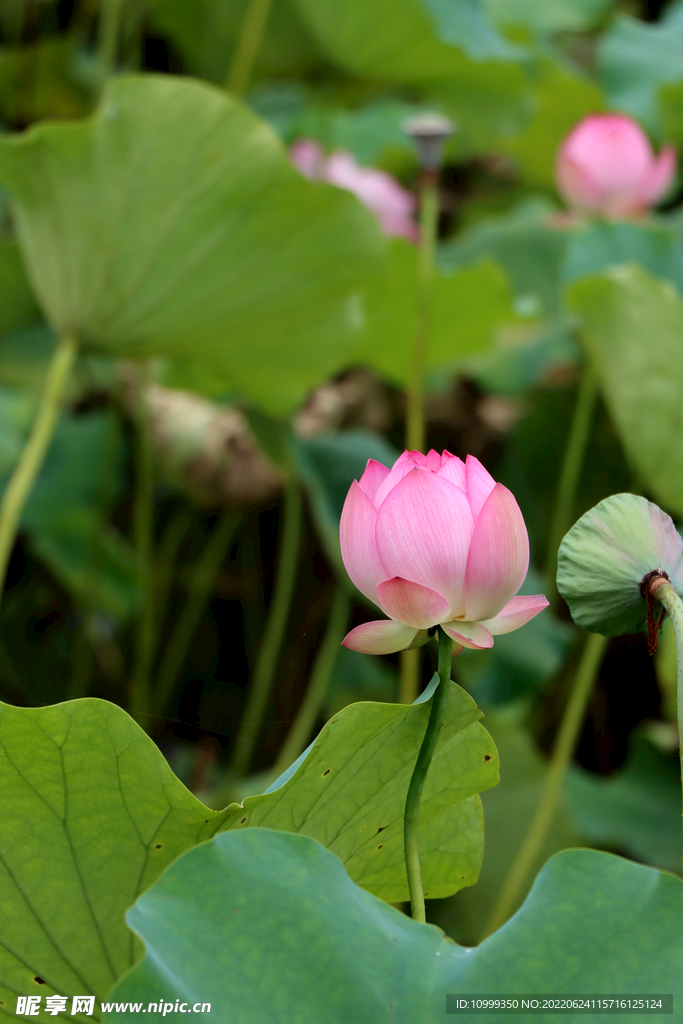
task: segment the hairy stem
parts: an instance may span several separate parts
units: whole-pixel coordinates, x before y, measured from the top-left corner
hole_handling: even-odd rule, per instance
[[[667,578],[656,576],[649,585],[651,595],[662,604],[670,616],[674,630],[676,645],[677,669],[677,698],[679,741],[679,747],[681,759],[681,777],[683,789],[683,603]]]
[[[331,676],[341,643],[345,634],[350,608],[350,595],[347,588],[338,583],[334,595],[327,628],[320,647],[317,653],[313,670],[307,691],[281,751],[271,771],[272,780],[276,779],[292,764],[305,748],[312,728],[318,719],[326,697]]]
[[[578,739],[592,687],[607,646],[608,639],[598,634],[589,634],[577,670],[573,686],[562,720],[548,768],[539,802],[525,838],[506,877],[485,929],[484,937],[490,934],[504,924],[514,909],[542,850],[561,798],[566,773]]]
[[[135,636],[135,655],[129,695],[130,711],[142,727],[148,728],[151,709],[151,671],[154,652],[155,625],[153,563],[153,532],[154,466],[149,409],[145,397],[145,391],[149,381],[149,368],[142,367],[137,377],[134,415],[136,432],[135,441],[135,486],[133,498],[133,535],[137,566],[138,613]]]
[[[266,707],[271,693],[275,670],[288,618],[295,583],[300,544],[303,506],[301,489],[296,481],[290,480],[285,489],[283,509],[283,524],[280,538],[274,590],[245,708],[240,724],[231,766],[236,772],[245,773],[248,768]]]
[[[250,0],[243,20],[236,50],[226,83],[226,90],[240,98],[245,94],[264,33],[272,0]]]
[[[407,793],[404,816],[404,844],[406,867],[411,906],[411,914],[414,920],[425,922],[426,918],[419,855],[419,837],[418,832],[420,803],[425,780],[435,751],[445,711],[451,672],[453,641],[439,626],[438,633],[439,652],[438,657],[438,668],[439,682],[433,695],[428,723],[417,758]]]
[[[77,342],[71,334],[64,334],[57,343],[48,368],[33,424],[16,466],[7,485],[0,503],[0,596],[3,592],[8,564],[22,512],[41,467],[53,436],[61,409],[64,394],[77,351]]]
[[[155,703],[159,715],[164,713],[184,664],[205,607],[224,562],[242,517],[237,513],[226,512],[220,518],[194,567],[189,581],[186,599],[177,621],[173,626],[172,634],[161,664],[156,682]]]
[[[544,591],[552,607],[556,602],[556,580],[558,551],[562,540],[572,524],[576,494],[590,432],[597,395],[597,377],[590,363],[586,363],[582,372],[575,406],[559,478],[548,550]]]

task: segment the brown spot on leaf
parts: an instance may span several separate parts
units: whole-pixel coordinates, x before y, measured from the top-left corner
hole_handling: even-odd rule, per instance
[[[491,759],[491,755],[488,755],[488,754],[484,756],[484,761],[490,761]]]
[[[45,985],[46,983],[43,979],[38,976],[35,976],[33,980],[34,980],[34,982],[40,985]]]
[[[323,772],[323,776],[328,776],[326,775],[330,774],[331,769],[328,768],[328,769]]]
[[[245,816],[245,817],[241,819],[240,824],[244,824],[247,820],[247,816]]]

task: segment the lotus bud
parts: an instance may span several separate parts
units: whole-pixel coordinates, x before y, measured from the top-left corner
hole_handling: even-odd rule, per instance
[[[543,595],[515,597],[528,571],[529,551],[528,535],[520,509],[512,493],[493,478],[475,457],[468,456],[465,463],[445,450],[440,456],[434,449],[427,454],[405,451],[390,468],[370,459],[361,479],[351,485],[341,516],[340,533],[342,559],[353,583],[389,617],[355,627],[343,641],[345,646],[364,653],[387,654],[423,643],[438,624],[452,639],[456,648],[490,649],[496,636],[519,628],[549,604]]]
[[[647,137],[636,121],[622,114],[602,114],[587,116],[570,132],[560,147],[556,165],[556,182],[558,191],[569,207],[578,212],[598,214],[608,218],[619,218],[639,214],[657,204],[669,190],[676,170],[676,152],[671,146],[665,146],[656,157]]]

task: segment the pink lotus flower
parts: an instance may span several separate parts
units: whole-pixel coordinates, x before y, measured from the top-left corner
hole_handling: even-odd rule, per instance
[[[596,213],[612,219],[640,213],[656,204],[669,189],[675,172],[676,151],[668,145],[655,157],[648,138],[636,122],[621,113],[587,116],[569,133],[559,150],[556,166],[556,183],[559,192],[569,206],[580,212]]]
[[[298,140],[291,148],[290,155],[293,162],[303,175],[313,180],[322,180],[351,192],[376,216],[385,235],[392,236],[402,236],[416,243],[418,236],[418,229],[413,218],[416,207],[416,200],[413,194],[402,188],[392,176],[380,170],[360,166],[350,152],[336,151],[326,158],[318,143],[310,139]]]
[[[352,483],[343,508],[340,527],[341,554],[349,576],[358,589],[381,608],[389,618],[357,626],[346,637],[342,644],[361,653],[385,654],[425,643],[430,629],[439,624],[457,645],[478,649],[492,647],[494,636],[518,629],[548,605],[545,596],[515,596],[526,576],[529,559],[528,535],[519,506],[509,490],[493,479],[477,459],[469,455],[465,463],[445,450],[441,456],[433,450],[426,454],[405,451],[390,469],[371,459],[360,481]]]

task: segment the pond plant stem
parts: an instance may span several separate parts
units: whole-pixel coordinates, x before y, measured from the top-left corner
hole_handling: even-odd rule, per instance
[[[348,588],[337,582],[330,612],[328,624],[318,651],[307,690],[285,742],[271,771],[272,780],[278,778],[299,756],[305,748],[312,729],[319,717],[324,704],[336,658],[346,631],[350,610],[351,600]]]
[[[0,596],[3,591],[8,566],[22,512],[40,470],[54,434],[63,403],[63,398],[77,351],[77,342],[73,335],[66,333],[59,338],[48,366],[34,421],[31,430],[0,502]]]
[[[301,536],[303,505],[301,488],[295,480],[290,479],[286,485],[283,504],[283,520],[278,553],[274,589],[252,679],[250,685],[246,705],[240,724],[232,760],[232,768],[243,775],[248,769],[271,692],[276,666],[288,619],[295,583]]]
[[[438,671],[439,681],[432,697],[429,719],[411,778],[406,799],[404,815],[404,849],[412,918],[421,922],[426,922],[425,906],[419,856],[419,808],[424,785],[436,747],[446,707],[452,662],[453,641],[439,626],[438,631]]]
[[[249,0],[247,8],[243,19],[235,53],[226,83],[226,90],[238,98],[243,97],[247,89],[253,68],[261,43],[267,22],[272,0]]]
[[[220,517],[193,568],[188,581],[186,598],[177,620],[173,622],[172,632],[160,666],[155,688],[155,705],[159,716],[164,714],[182,669],[205,607],[233,541],[237,527],[242,520],[241,514],[234,512],[225,512]]]
[[[152,707],[151,694],[151,672],[155,646],[154,571],[153,551],[154,509],[154,466],[149,408],[144,396],[149,382],[149,367],[142,365],[137,375],[134,411],[135,437],[134,445],[135,481],[133,500],[133,537],[136,556],[136,576],[138,600],[138,613],[135,632],[135,654],[129,694],[130,713],[143,728],[147,728]]]
[[[484,931],[484,938],[503,925],[514,910],[545,843],[551,823],[556,813],[562,794],[566,773],[576,746],[592,687],[606,649],[608,639],[600,634],[588,634],[552,753],[540,798],[525,838],[506,877]]]
[[[124,0],[101,0],[97,43],[98,71],[101,88],[113,73],[117,65],[119,42],[124,4]]]
[[[572,524],[577,490],[582,469],[597,397],[597,377],[590,363],[586,362],[582,370],[575,405],[560,473],[548,548],[544,590],[552,608],[557,602],[556,580],[558,551],[562,540]]]
[[[426,359],[431,328],[435,252],[438,222],[438,177],[436,172],[423,171],[420,195],[420,237],[418,255],[418,307],[417,324],[413,352],[411,374],[407,390],[406,435],[405,443],[408,450],[422,451],[425,443],[424,381]],[[422,650],[418,648],[400,654],[400,678],[399,703],[412,704],[418,695],[422,661]]]
[[[683,790],[683,603],[667,577],[658,574],[653,576],[648,585],[649,595],[661,603],[668,613],[673,625],[676,645],[677,671],[677,705],[679,740],[679,750],[681,758],[681,778]]]

